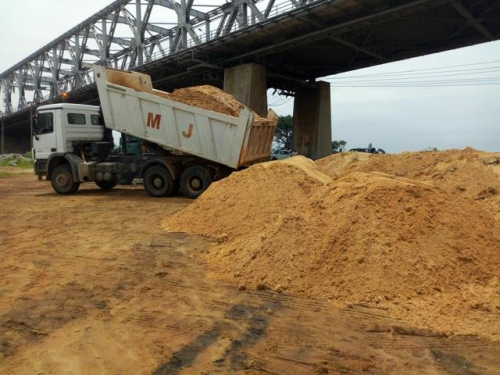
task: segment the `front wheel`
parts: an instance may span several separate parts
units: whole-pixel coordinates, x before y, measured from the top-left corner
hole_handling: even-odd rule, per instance
[[[117,184],[117,182],[113,181],[100,181],[96,180],[95,182],[98,187],[104,190],[108,190],[114,188]]]
[[[169,171],[165,168],[161,166],[157,165],[150,168],[145,172],[143,180],[144,187],[146,191],[150,196],[155,197],[161,197],[171,195],[173,194],[175,187],[172,177]]]
[[[70,166],[66,164],[62,164],[55,167],[51,174],[51,183],[54,190],[59,194],[71,194],[76,193],[80,186],[80,182],[74,182],[72,172]]]
[[[181,175],[180,180],[180,189],[183,195],[189,198],[194,199],[200,196],[209,186],[213,181],[212,175],[208,169],[202,166],[194,165],[185,169]]]

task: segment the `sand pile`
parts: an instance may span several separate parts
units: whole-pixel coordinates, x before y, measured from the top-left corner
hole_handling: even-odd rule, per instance
[[[387,165],[378,160],[379,173],[372,158],[344,163],[340,168],[331,156],[317,164],[331,176],[322,173],[316,164],[302,157],[257,165],[237,173],[213,185],[195,202],[182,212],[166,220],[166,229],[210,236],[220,240],[205,257],[216,276],[233,279],[243,287],[260,289],[264,288],[315,297],[326,297],[339,304],[365,303],[385,310],[391,316],[422,327],[458,333],[474,333],[500,340],[500,288],[498,282],[500,274],[500,225],[489,211],[462,192],[448,187],[458,183],[458,169],[472,159],[459,157],[458,152],[451,157],[453,163],[442,154],[432,163],[430,154],[414,157],[416,165],[410,166],[412,158],[405,160],[409,155],[394,156]],[[424,174],[429,177],[419,181],[399,176],[420,176]],[[433,183],[440,180],[448,181],[444,188]],[[455,172],[447,167],[457,162]],[[447,177],[437,178],[439,171]],[[466,168],[470,174],[477,170]]]
[[[131,88],[137,91],[145,92],[186,104],[224,114],[235,117],[239,117],[243,105],[236,100],[233,96],[216,87],[208,85],[196,86],[178,89],[175,90],[171,93],[154,89],[149,76],[141,73],[120,71],[111,69],[107,71],[107,81],[114,84]]]
[[[236,100],[233,96],[213,86],[207,85],[203,85],[177,89],[176,89],[170,94],[168,94],[168,98],[175,101],[228,115],[235,117],[239,117],[243,105]]]
[[[167,220],[168,229],[172,231],[182,231],[216,238],[224,241],[236,239],[247,234],[251,231],[260,230],[265,223],[276,221],[281,215],[280,205],[287,206],[292,205],[310,196],[321,186],[325,186],[331,179],[319,171],[313,161],[302,157],[298,157],[278,163],[273,162],[257,164],[245,170],[232,173],[229,177],[213,183],[203,195],[179,214]],[[209,220],[205,219],[214,216]]]
[[[377,171],[430,183],[435,185],[449,192],[473,199],[489,210],[500,220],[500,154],[481,152],[470,148],[463,150],[454,150],[397,154],[398,155],[372,155],[364,153],[355,153],[337,154],[317,161],[318,166],[328,175],[334,178],[344,176],[354,171],[365,172]]]

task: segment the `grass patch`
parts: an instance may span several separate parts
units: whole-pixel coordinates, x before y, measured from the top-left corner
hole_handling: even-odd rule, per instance
[[[31,152],[29,152],[24,155],[14,154],[0,155],[0,165],[5,167],[9,166],[13,166],[25,169],[32,168],[34,164],[34,160],[32,159]]]

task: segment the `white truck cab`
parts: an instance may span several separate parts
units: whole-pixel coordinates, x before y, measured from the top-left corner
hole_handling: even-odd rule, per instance
[[[33,134],[33,158],[40,162],[46,161],[55,153],[62,153],[73,152],[73,146],[75,141],[98,141],[103,139],[105,129],[101,115],[98,106],[71,104],[69,103],[58,103],[39,107],[35,116]]]
[[[108,144],[112,146],[109,142],[112,137],[111,130],[105,128],[99,106],[84,105],[67,103],[39,106],[34,118],[33,137],[33,146],[32,153],[35,160],[34,173],[40,177],[45,176],[50,179],[55,190],[59,193],[65,194],[76,192],[81,181],[87,181],[88,177],[82,174],[80,165],[87,166],[84,153],[86,148],[95,143]],[[106,188],[111,185],[102,185]]]

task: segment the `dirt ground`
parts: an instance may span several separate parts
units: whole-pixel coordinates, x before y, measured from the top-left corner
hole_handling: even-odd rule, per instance
[[[166,232],[162,224],[165,218],[191,205],[193,201],[180,197],[157,199],[150,198],[140,186],[120,186],[110,191],[102,191],[92,184],[83,185],[75,196],[60,196],[53,192],[48,181],[39,181],[29,172],[20,173],[16,168],[0,168],[0,374],[68,375],[73,374],[410,374],[500,374],[500,343],[471,335],[446,335],[435,331],[419,329],[390,318],[384,309],[362,304],[339,308],[324,298],[309,298],[266,290],[240,289],[237,283],[216,279],[205,264],[204,257],[212,243],[206,238]]]

